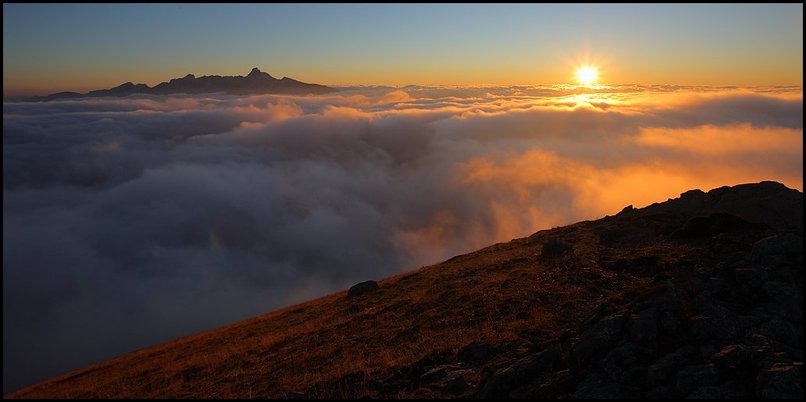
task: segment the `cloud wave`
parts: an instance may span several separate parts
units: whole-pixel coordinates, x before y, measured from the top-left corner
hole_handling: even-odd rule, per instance
[[[537,230],[615,213],[628,203],[639,206],[673,197],[686,190],[774,179],[802,191],[803,100],[801,88],[726,88],[635,86],[584,89],[569,87],[512,87],[452,88],[411,86],[403,88],[351,88],[328,96],[153,96],[4,104],[3,133],[4,392],[154,343],[242,319],[337,290],[366,279],[378,279],[494,243],[528,235]]]

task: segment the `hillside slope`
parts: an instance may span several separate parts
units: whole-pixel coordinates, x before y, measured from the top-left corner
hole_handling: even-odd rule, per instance
[[[803,194],[773,181],[683,193],[680,198],[638,209],[627,207],[617,215],[544,231],[453,258],[438,264],[379,281],[379,288],[350,296],[344,291],[201,334],[180,339],[76,371],[27,388],[5,397],[201,397],[527,397],[802,397]]]

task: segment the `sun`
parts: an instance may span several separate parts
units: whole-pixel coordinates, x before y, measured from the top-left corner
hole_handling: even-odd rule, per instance
[[[578,82],[582,85],[589,86],[595,84],[598,76],[598,72],[596,68],[591,66],[582,66],[577,69],[576,74],[576,78]]]

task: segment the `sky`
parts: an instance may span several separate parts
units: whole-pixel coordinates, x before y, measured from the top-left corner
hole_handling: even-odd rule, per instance
[[[544,229],[614,214],[629,204],[639,207],[677,197],[684,191],[772,180],[803,191],[802,5],[85,5],[3,4],[3,393],[141,348],[244,319],[341,290],[359,282],[388,277]],[[199,94],[140,95],[26,102],[5,96],[112,87],[126,81],[151,84],[188,74],[246,75],[252,67],[304,81],[341,86],[338,92],[312,96]],[[599,86],[554,85],[574,81],[574,69],[587,62],[599,68]]]
[[[586,4],[242,4],[3,4],[3,70],[4,96],[40,94],[67,90],[80,91],[112,87],[127,81],[152,85],[191,73],[197,75],[246,75],[253,66],[273,75],[329,85],[533,85],[571,82],[576,65],[587,63],[598,65],[602,82],[612,84],[740,85],[802,85],[803,4]]]

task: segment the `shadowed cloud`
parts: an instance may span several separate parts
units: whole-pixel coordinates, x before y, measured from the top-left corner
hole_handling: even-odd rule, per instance
[[[347,287],[357,282],[384,277],[497,242],[527,235],[537,230],[615,213],[625,205],[662,201],[687,190],[774,179],[802,191],[802,91],[798,88],[761,90],[634,86],[604,88],[595,93],[560,87],[464,88],[417,87],[395,88],[345,88],[336,94],[316,96],[141,96],[4,104],[3,136],[4,392],[148,345],[245,318]]]

